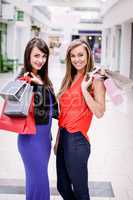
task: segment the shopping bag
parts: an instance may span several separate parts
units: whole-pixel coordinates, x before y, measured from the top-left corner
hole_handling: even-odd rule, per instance
[[[31,101],[32,96],[33,86],[30,85],[31,80],[30,77],[24,77],[24,76],[18,79],[13,80],[7,83],[0,92],[0,95],[5,99],[5,103],[4,114],[8,115],[9,116],[24,117],[28,115],[28,113]]]
[[[111,100],[114,104],[114,105],[118,105],[122,103],[124,99],[123,100],[122,89],[118,84],[117,82],[116,84],[116,80],[112,74],[114,75],[114,73],[112,71],[101,68],[95,68],[92,72],[94,79],[98,79],[103,80],[104,85],[108,96],[109,96]]]
[[[118,88],[112,78],[107,78],[104,82],[104,83],[106,90],[107,94],[115,105],[118,105],[122,103],[123,101],[122,91]]]
[[[9,100],[13,100],[20,101],[23,96],[24,95],[27,84],[25,80],[21,80],[17,79],[18,80],[13,80],[7,83],[0,91],[0,97],[1,95],[4,99],[8,98]]]
[[[7,114],[5,115],[17,117],[19,116],[22,117],[28,116],[30,104],[31,104],[32,96],[33,86],[32,86],[28,83],[26,83],[26,85],[23,95],[19,101],[15,100],[6,99],[5,102],[4,114]]]
[[[4,101],[4,102],[1,113],[0,114],[0,129],[6,130],[8,131],[15,132],[19,134],[35,134],[36,132],[35,122],[34,117],[34,96],[32,96],[31,104],[30,105],[29,112],[27,117],[11,117],[4,114],[4,110],[6,105],[6,101]]]
[[[116,84],[118,88],[124,91],[124,90],[129,89],[133,87],[133,80],[125,76],[124,76],[117,72],[109,70],[110,69],[105,69],[105,75],[108,79],[109,78],[113,79],[114,83]]]

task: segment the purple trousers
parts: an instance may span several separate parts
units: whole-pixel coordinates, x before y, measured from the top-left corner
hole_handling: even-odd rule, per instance
[[[21,135],[21,133],[18,137],[18,149],[19,151],[24,164],[26,180],[26,187],[25,191],[26,195],[26,200],[50,200],[49,180],[48,175],[48,165],[51,149],[51,132],[52,112],[50,108],[49,124],[45,125],[38,125],[36,126],[36,130],[37,130],[35,135]]]

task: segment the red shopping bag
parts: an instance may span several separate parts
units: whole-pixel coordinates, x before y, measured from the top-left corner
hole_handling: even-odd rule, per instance
[[[35,122],[34,117],[34,97],[33,95],[29,110],[29,113],[27,117],[10,117],[4,114],[4,110],[6,103],[6,99],[4,102],[0,116],[0,129],[6,130],[18,133],[19,134],[35,134],[36,132]]]

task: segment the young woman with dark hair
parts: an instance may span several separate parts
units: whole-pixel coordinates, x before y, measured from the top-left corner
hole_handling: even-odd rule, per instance
[[[58,116],[58,107],[51,82],[48,77],[48,68],[49,50],[47,45],[42,39],[38,38],[32,38],[28,43],[25,50],[24,57],[24,66],[21,72],[18,77],[25,76],[30,76],[31,81],[31,85],[33,85],[34,103],[34,115],[36,127],[36,135],[25,135],[19,134],[18,139],[18,148],[24,164],[26,180],[26,200],[49,200],[50,198],[49,184],[48,171],[48,165],[51,149],[51,129],[52,117],[57,118]]]

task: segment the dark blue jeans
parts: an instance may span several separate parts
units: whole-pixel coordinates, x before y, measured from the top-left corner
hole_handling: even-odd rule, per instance
[[[69,133],[66,129],[62,128],[60,130],[60,136],[59,143],[57,151],[57,158],[56,162],[57,168],[57,188],[64,200],[90,200],[88,185],[88,171],[87,164],[90,153],[90,144],[87,140],[82,134],[81,132],[71,133]]]

